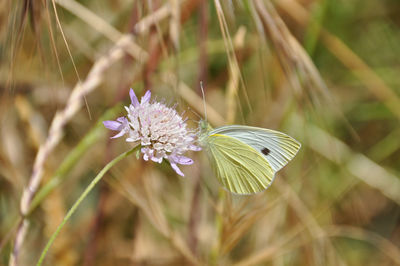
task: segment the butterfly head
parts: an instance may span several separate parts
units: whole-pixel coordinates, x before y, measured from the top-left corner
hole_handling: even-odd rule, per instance
[[[200,143],[204,143],[205,138],[207,137],[209,132],[213,129],[210,125],[206,120],[200,120],[199,123],[199,139]]]
[[[206,133],[212,130],[213,129],[210,125],[206,120],[200,120],[199,123],[199,127],[201,135],[202,133]]]

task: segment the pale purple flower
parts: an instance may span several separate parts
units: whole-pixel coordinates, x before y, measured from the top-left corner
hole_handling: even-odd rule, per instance
[[[185,120],[176,112],[176,110],[158,102],[150,102],[151,92],[148,90],[139,102],[133,90],[130,89],[131,104],[125,108],[127,112],[127,117],[120,117],[115,121],[104,121],[103,123],[106,128],[120,132],[111,138],[117,138],[126,135],[126,142],[140,142],[141,146],[141,152],[145,161],[149,160],[160,163],[165,159],[168,160],[171,166],[178,175],[185,176],[177,165],[189,165],[193,164],[193,160],[182,155],[189,150],[196,151],[202,149],[196,145],[196,134],[188,130]]]

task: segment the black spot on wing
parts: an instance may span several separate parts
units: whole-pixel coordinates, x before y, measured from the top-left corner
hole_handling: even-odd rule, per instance
[[[271,151],[267,148],[263,148],[261,151],[264,155],[268,155],[270,152]]]

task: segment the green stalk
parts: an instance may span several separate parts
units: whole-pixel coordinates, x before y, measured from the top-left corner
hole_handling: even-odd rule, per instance
[[[117,113],[122,109],[121,105],[119,105],[105,112],[105,114],[101,116],[95,126],[91,129],[89,133],[85,135],[83,139],[79,143],[66,157],[51,179],[40,189],[33,199],[29,211],[28,216],[33,212],[50,193],[64,181],[67,175],[80,159],[89,149],[93,145],[102,137],[105,131],[105,128],[102,122],[109,119],[115,117]]]
[[[136,145],[135,147],[128,151],[121,154],[106,165],[92,181],[81,195],[68,212],[61,223],[57,228],[50,238],[41,254],[41,255],[38,261],[37,266],[42,265],[44,259],[49,249],[63,227],[81,203],[91,191],[94,187],[101,179],[108,170],[118,162],[125,158],[134,152],[140,146]]]

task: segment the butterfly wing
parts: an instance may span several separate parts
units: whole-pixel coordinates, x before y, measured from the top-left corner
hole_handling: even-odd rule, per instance
[[[219,134],[209,134],[207,138],[207,151],[217,177],[221,184],[230,191],[239,194],[253,194],[265,190],[271,183],[274,176],[274,172],[267,160],[256,150],[247,144],[231,136]]]
[[[269,163],[274,173],[278,171],[288,163],[297,153],[301,146],[301,144],[290,136],[280,132],[268,129],[247,126],[235,125],[225,126],[213,130],[208,134],[222,134],[236,139],[252,147],[264,157]]]

